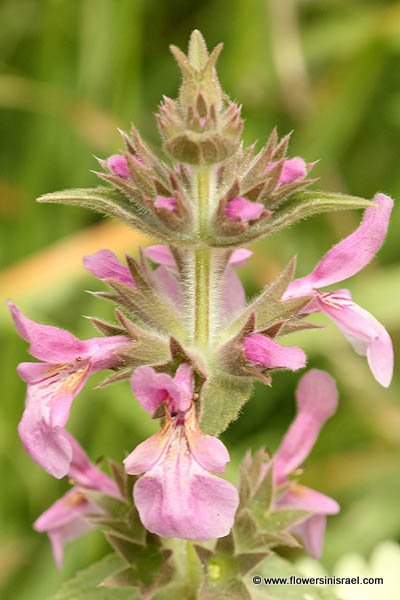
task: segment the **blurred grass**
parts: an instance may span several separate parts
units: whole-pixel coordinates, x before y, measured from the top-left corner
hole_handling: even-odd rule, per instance
[[[323,188],[371,197],[378,190],[400,197],[400,3],[380,0],[316,0],[312,2],[248,0],[183,1],[105,0],[3,0],[0,5],[1,38],[0,43],[0,299],[13,298],[31,317],[68,328],[81,337],[92,335],[91,325],[80,315],[112,316],[110,306],[85,294],[84,289],[96,289],[97,284],[83,273],[80,256],[104,247],[133,252],[142,241],[136,234],[82,210],[34,204],[35,196],[54,189],[95,184],[93,154],[105,156],[122,146],[115,127],[128,128],[132,119],[152,145],[159,141],[152,115],[162,94],[176,95],[179,75],[167,50],[169,42],[185,46],[191,29],[199,27],[212,45],[223,39],[226,47],[220,62],[221,79],[228,92],[244,104],[247,142],[264,139],[276,123],[282,133],[295,128],[291,152],[311,160],[322,159],[315,169]],[[324,559],[328,566],[346,550],[367,553],[382,538],[400,539],[400,474],[399,470],[400,438],[399,375],[387,392],[374,383],[365,362],[353,354],[334,326],[291,338],[308,350],[310,365],[329,369],[337,379],[341,395],[339,412],[325,429],[307,465],[305,481],[337,498],[343,506],[341,515],[330,522]],[[0,313],[2,402],[0,425],[1,475],[0,588],[5,599],[43,600],[65,577],[107,551],[100,535],[93,533],[67,549],[65,571],[59,575],[54,569],[47,539],[31,531],[31,523],[67,486],[51,479],[25,456],[15,430],[23,408],[24,386],[14,375],[16,363],[27,358],[26,345],[16,337],[2,303]],[[123,384],[95,391],[93,381],[80,396],[73,409],[71,428],[95,459],[106,454],[118,459],[155,429]],[[360,215],[344,214],[314,218],[255,246],[256,255],[243,274],[250,294],[275,275],[293,254],[299,253],[299,274],[307,274],[323,251],[357,225]],[[293,415],[293,392],[298,376],[278,374],[270,391],[260,386],[239,420],[223,435],[233,454],[228,476],[236,477],[237,464],[247,446],[275,448]],[[388,325],[398,351],[400,326],[399,211],[395,210],[387,243],[376,260],[350,284],[356,300]]]

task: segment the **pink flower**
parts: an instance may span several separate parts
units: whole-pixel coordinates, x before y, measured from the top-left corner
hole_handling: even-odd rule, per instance
[[[307,172],[307,165],[304,160],[300,157],[296,157],[292,159],[285,160],[280,176],[279,181],[279,185],[289,184],[295,181],[306,178]]]
[[[85,496],[85,490],[94,490],[120,499],[120,494],[115,482],[103,473],[89,461],[85,453],[73,437],[66,432],[65,435],[69,442],[72,452],[72,459],[68,473],[69,478],[73,481],[74,487],[58,500],[37,519],[33,526],[36,531],[47,533],[51,542],[55,561],[58,568],[62,566],[64,546],[66,542],[77,538],[92,528],[85,516],[102,512],[99,508]]]
[[[273,458],[273,470],[274,482],[276,486],[285,486],[282,494],[276,502],[276,508],[288,507],[307,511],[311,513],[309,517],[293,528],[293,532],[301,537],[305,548],[314,558],[318,558],[322,552],[324,535],[326,524],[326,516],[338,513],[340,508],[337,502],[323,494],[289,480],[291,475],[304,461],[308,456],[316,440],[323,425],[336,411],[338,396],[335,382],[328,373],[313,368],[305,374],[301,379],[296,392],[297,414]]]
[[[166,415],[165,424],[159,432],[140,444],[124,461],[126,471],[131,474],[145,473],[134,485],[134,499],[143,525],[151,532],[161,536],[203,541],[227,535],[231,529],[239,500],[234,485],[211,474],[224,472],[229,455],[221,440],[202,433],[198,427],[193,402],[193,375],[189,365],[183,363],[178,369],[174,378],[164,373],[157,373],[150,367],[140,367],[135,370],[132,379],[132,388],[142,406],[149,412],[154,412],[161,404],[165,405]]]
[[[249,257],[253,254],[249,249],[239,248],[232,252],[222,278],[221,287],[221,299],[220,316],[221,322],[225,322],[245,306],[246,302],[245,292],[242,283],[234,270],[245,265]],[[160,266],[155,272],[158,282],[166,295],[170,297],[174,304],[183,305],[183,299],[181,286],[178,277],[178,268],[174,257],[169,247],[162,245],[153,245],[144,250],[145,255]]]
[[[116,154],[109,157],[106,162],[107,168],[115,175],[127,179],[130,177],[130,172],[125,156]]]
[[[83,263],[86,269],[91,272],[94,276],[103,281],[111,279],[115,280],[131,288],[136,289],[136,284],[132,275],[128,267],[120,263],[114,253],[106,249],[102,249],[92,255],[85,256],[83,259]]]
[[[243,340],[245,355],[248,360],[269,369],[280,368],[286,368],[295,371],[304,367],[306,363],[306,356],[302,349],[295,347],[289,347],[281,345],[271,338],[265,335],[258,333],[252,333]]]
[[[157,208],[163,208],[172,212],[176,211],[177,207],[177,202],[176,198],[172,197],[166,197],[158,195],[155,200],[154,205]]]
[[[387,232],[390,215],[393,205],[392,199],[382,194],[377,194],[374,199],[375,206],[368,208],[358,229],[327,252],[309,275],[291,282],[283,296],[284,300],[310,295],[314,298],[306,310],[307,312],[322,311],[333,320],[353,346],[357,353],[366,357],[370,368],[377,381],[384,387],[390,386],[393,370],[393,349],[390,337],[383,325],[376,320],[370,313],[353,302],[350,292],[346,290],[322,293],[318,289],[344,280],[352,276],[368,264],[382,245]]]
[[[258,219],[262,214],[264,210],[264,205],[260,203],[250,201],[243,197],[235,197],[228,202],[225,208],[225,214],[230,220],[245,222]]]
[[[17,370],[22,379],[28,383],[26,407],[18,428],[23,445],[30,456],[49,473],[57,478],[63,477],[68,471],[72,458],[72,447],[67,433],[64,428],[68,419],[72,402],[92,373],[117,366],[119,362],[116,352],[121,346],[129,342],[128,338],[121,336],[98,338],[81,341],[68,332],[55,327],[39,324],[25,317],[14,304],[8,303],[18,331],[22,338],[29,342],[31,355],[43,362],[34,363],[28,362],[20,363]]]

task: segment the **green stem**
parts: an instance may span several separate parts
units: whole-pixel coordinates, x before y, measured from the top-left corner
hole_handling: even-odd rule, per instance
[[[210,330],[210,277],[210,249],[205,247],[200,247],[195,249],[195,329],[194,333],[195,343],[204,348],[208,345]]]
[[[194,251],[194,285],[195,289],[194,298],[194,340],[197,345],[204,348],[208,346],[210,337],[211,284],[211,274],[212,262],[211,249],[205,245],[200,245]],[[200,240],[206,240],[209,224],[210,206],[212,202],[213,185],[213,171],[209,168],[207,169],[199,169],[195,175],[195,201],[197,202],[198,214],[198,233]]]

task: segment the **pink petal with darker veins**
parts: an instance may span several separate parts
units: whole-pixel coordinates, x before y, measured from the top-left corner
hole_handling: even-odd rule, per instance
[[[129,287],[136,289],[137,287],[133,277],[128,267],[120,263],[114,253],[106,249],[102,249],[92,255],[88,255],[83,258],[83,262],[86,269],[91,272],[94,276],[103,281],[111,280],[115,280]]]
[[[317,289],[345,280],[358,272],[370,262],[382,245],[386,236],[391,212],[393,205],[393,200],[384,194],[377,194],[374,198],[375,206],[371,207],[366,210],[362,221],[357,230],[337,244],[321,259],[314,270],[308,276],[297,279],[290,283],[283,297],[284,301],[291,298],[310,295]]]
[[[149,471],[137,481],[134,487],[134,499],[143,525],[151,532],[164,537],[174,537],[199,541],[206,541],[227,535],[231,529],[239,500],[237,491],[233,485],[210,474],[199,465],[189,450],[182,426],[175,430],[167,450],[160,461]]]
[[[277,368],[287,368],[293,370],[297,370],[304,367],[306,363],[306,357],[303,351],[299,348],[282,346],[267,336],[257,333],[253,333],[246,337],[243,341],[246,358],[250,361],[270,369]]]
[[[301,465],[312,449],[323,425],[334,413],[337,407],[338,395],[334,380],[328,373],[313,368],[305,374],[301,379],[296,392],[297,412],[295,419],[289,428],[282,442],[274,456],[274,477],[277,483],[285,481],[287,477]]]
[[[236,197],[228,202],[225,208],[225,215],[232,220],[245,222],[258,219],[262,214],[264,210],[264,205],[260,203],[252,202],[242,197]]]

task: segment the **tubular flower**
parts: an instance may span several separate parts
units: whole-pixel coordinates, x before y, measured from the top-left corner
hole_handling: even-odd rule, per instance
[[[283,296],[284,300],[305,296],[313,296],[313,300],[306,308],[306,312],[323,311],[332,319],[352,345],[358,354],[366,356],[370,368],[377,381],[384,387],[390,386],[393,370],[393,349],[391,339],[385,328],[367,311],[354,302],[348,290],[339,290],[332,292],[320,292],[319,289],[344,280],[352,276],[368,264],[381,247],[386,235],[393,202],[391,198],[382,194],[377,194],[374,199],[376,205],[366,210],[363,220],[357,230],[337,244],[325,254],[311,273],[290,283]]]
[[[302,539],[306,551],[315,558],[319,557],[322,551],[324,535],[326,524],[326,516],[338,513],[340,508],[336,501],[317,491],[290,481],[290,477],[309,455],[323,425],[336,411],[338,396],[335,382],[328,373],[313,368],[305,374],[301,379],[296,392],[297,414],[273,458],[273,469],[274,485],[279,486],[284,486],[284,491],[278,498],[276,502],[277,507],[288,507],[308,511],[311,515],[291,530]]]
[[[68,472],[68,476],[75,485],[63,497],[58,500],[41,515],[37,519],[33,526],[36,531],[47,533],[51,542],[55,561],[58,568],[62,566],[64,546],[66,542],[78,538],[92,528],[86,516],[102,512],[99,508],[85,496],[85,491],[90,490],[97,491],[118,498],[120,495],[116,483],[91,463],[83,450],[72,436],[66,432],[64,436],[68,439],[72,452],[72,460]]]
[[[115,367],[121,362],[115,352],[122,346],[129,342],[129,338],[122,336],[97,338],[81,341],[67,331],[50,326],[39,324],[24,316],[14,304],[8,303],[18,332],[30,345],[29,350],[32,356],[43,362],[34,363],[28,362],[20,363],[17,370],[21,378],[28,383],[26,407],[18,428],[19,434],[26,451],[39,465],[56,478],[60,478],[67,474],[71,463],[73,452],[69,437],[64,428],[68,419],[72,402],[92,373]]]
[[[295,371],[304,367],[306,363],[306,356],[303,350],[297,347],[284,346],[278,343],[273,339],[265,335],[258,333],[253,333],[243,339],[244,350],[246,358],[257,365],[261,365],[267,369],[282,368],[286,368]]]
[[[216,438],[202,433],[198,426],[193,403],[193,375],[189,365],[183,363],[178,369],[174,378],[164,373],[156,373],[151,367],[138,367],[132,377],[132,388],[143,407],[151,414],[164,403],[166,415],[165,422],[160,431],[139,445],[124,461],[126,471],[131,474],[146,473],[134,485],[134,499],[143,525],[151,532],[162,536],[203,541],[227,535],[231,528],[239,500],[235,487],[227,481],[218,478],[210,473],[223,473],[230,456],[222,442]]]

